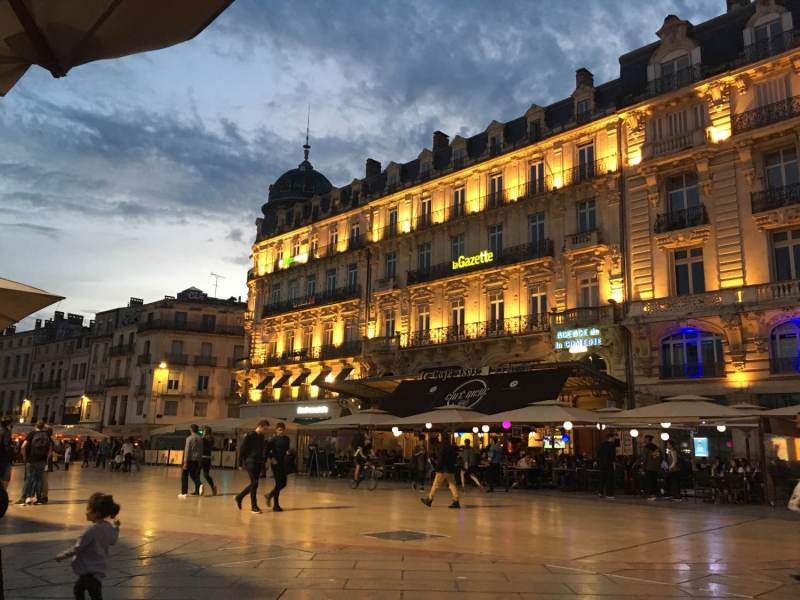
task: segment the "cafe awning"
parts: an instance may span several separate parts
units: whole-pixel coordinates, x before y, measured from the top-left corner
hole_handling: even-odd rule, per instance
[[[319,378],[315,379],[315,384],[324,389],[336,392],[343,396],[347,396],[373,402],[389,397],[404,380],[402,377],[376,377],[372,378],[344,380],[335,379],[331,382],[324,380],[317,382]]]
[[[604,420],[625,423],[635,422],[648,423],[656,423],[665,422],[686,424],[715,419],[734,419],[749,416],[742,411],[738,410],[714,402],[709,398],[700,396],[684,395],[667,398],[662,402],[625,411],[609,417]]]
[[[305,383],[306,380],[310,374],[310,371],[304,371],[300,373],[290,385],[293,387],[298,387]]]
[[[410,425],[424,425],[429,422],[432,425],[445,426],[449,425],[456,426],[462,425],[483,424],[496,421],[492,418],[483,413],[467,409],[459,406],[452,405],[450,406],[441,406],[426,412],[409,416],[401,419],[396,419],[393,424],[399,427]]]
[[[0,330],[4,329],[10,325],[19,322],[27,316],[64,298],[34,287],[7,279],[0,278]]]
[[[314,425],[315,428],[335,429],[353,427],[387,427],[392,425],[398,420],[395,416],[378,409],[365,409],[365,410],[345,416],[327,420]]]
[[[323,369],[314,379],[311,383],[312,386],[318,386],[325,381],[326,377],[331,373],[331,369]]]
[[[274,373],[269,373],[265,375],[265,376],[259,383],[256,387],[256,389],[260,390],[264,390],[266,387],[275,376]]]
[[[800,415],[800,404],[791,406],[768,410],[756,414],[772,417],[775,416],[796,416]]]
[[[557,401],[543,401],[534,403],[522,408],[495,414],[491,417],[496,421],[509,421],[513,424],[561,424],[567,421],[574,423],[599,423],[602,417],[595,412],[573,407],[565,403]]]
[[[288,382],[291,377],[291,373],[283,373],[279,379],[271,386],[274,388],[279,388],[283,386]]]
[[[344,366],[339,373],[335,376],[335,382],[340,383],[346,379],[355,368],[348,366]]]

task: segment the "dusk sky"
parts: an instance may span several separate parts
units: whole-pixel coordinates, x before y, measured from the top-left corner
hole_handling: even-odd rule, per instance
[[[193,285],[213,293],[212,271],[221,275],[218,297],[246,296],[246,272],[257,219],[270,182],[301,161],[307,106],[311,105],[311,163],[337,186],[362,176],[366,157],[401,163],[415,158],[437,128],[452,136],[477,134],[494,119],[505,121],[520,115],[534,102],[545,105],[573,92],[575,68],[588,67],[598,84],[618,76],[618,55],[656,40],[656,32],[669,12],[698,23],[725,11],[725,0],[540,0],[491,2],[462,0],[273,2],[261,0],[238,0],[194,41],[161,51],[78,67],[59,80],[35,66],[0,103],[0,275],[52,291],[67,299],[35,316],[50,317],[55,309],[91,317],[98,311],[124,305],[132,295],[150,302]]]

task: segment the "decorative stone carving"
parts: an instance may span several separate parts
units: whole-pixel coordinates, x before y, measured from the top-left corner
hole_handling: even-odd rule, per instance
[[[758,229],[762,231],[788,226],[794,226],[800,224],[800,206],[792,206],[790,207],[785,207],[770,211],[754,214],[753,218]]]
[[[717,293],[707,293],[689,296],[679,296],[649,301],[643,303],[642,312],[647,315],[668,314],[687,314],[706,309],[712,308],[716,310],[723,305],[723,298],[721,294]]]
[[[711,230],[711,224],[704,225],[682,230],[655,234],[655,240],[658,248],[663,249],[674,249],[703,244],[709,239]]]

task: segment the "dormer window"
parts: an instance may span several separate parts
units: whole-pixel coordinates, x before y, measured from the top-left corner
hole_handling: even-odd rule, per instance
[[[584,99],[576,102],[576,121],[580,123],[588,121],[590,119],[591,111],[591,104],[589,99]]]
[[[660,91],[667,91],[677,89],[691,82],[692,81],[691,72],[691,64],[689,54],[683,54],[679,56],[661,63],[661,68]]]
[[[538,120],[533,120],[528,123],[528,132],[530,140],[537,140],[541,138],[541,122],[537,119]]]
[[[454,149],[453,154],[453,165],[456,167],[460,167],[464,165],[466,156],[465,150],[462,148],[457,148],[459,149]]]
[[[499,136],[491,136],[490,139],[490,154],[495,155],[499,154],[501,149],[501,141]]]
[[[751,59],[757,59],[767,57],[779,53],[786,49],[781,20],[780,17],[754,27],[754,44]]]

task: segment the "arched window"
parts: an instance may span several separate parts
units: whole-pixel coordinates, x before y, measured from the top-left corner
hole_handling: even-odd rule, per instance
[[[721,338],[715,334],[693,329],[688,329],[662,339],[662,353],[661,378],[679,378],[720,377],[724,375],[724,359]]]
[[[775,373],[796,372],[800,371],[800,325],[793,321],[784,323],[773,329],[771,336],[771,352],[770,361],[771,371]]]

